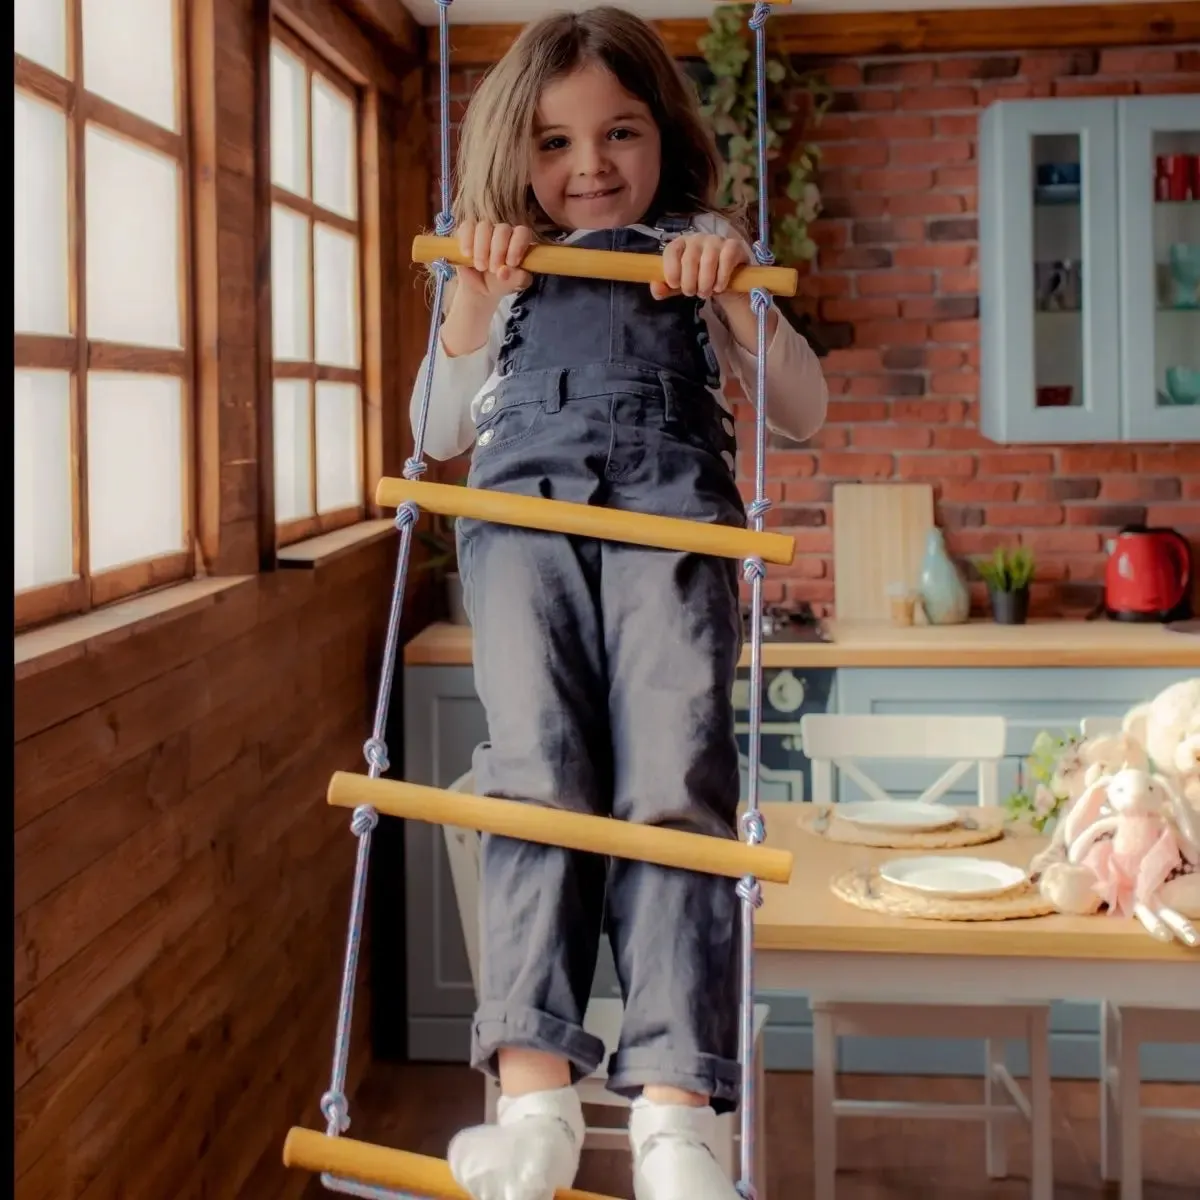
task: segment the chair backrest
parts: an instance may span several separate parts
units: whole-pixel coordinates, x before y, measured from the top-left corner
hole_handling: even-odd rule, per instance
[[[1080,723],[1081,736],[1086,739],[1121,733],[1123,729],[1123,718],[1111,716],[1090,716],[1082,719]]]
[[[477,993],[479,984],[479,907],[481,840],[478,831],[443,825],[445,842],[472,981]],[[467,773],[452,784],[448,790],[463,793],[471,793],[473,786],[471,773]]]
[[[802,750],[812,765],[812,801],[826,804],[834,802],[833,769],[843,772],[872,799],[885,801],[894,799],[859,767],[855,760],[949,760],[952,765],[916,799],[934,803],[974,768],[978,774],[977,796],[980,806],[999,804],[999,762],[1005,755],[1007,726],[1004,717],[988,715],[969,716],[856,715],[813,713],[801,717]]]

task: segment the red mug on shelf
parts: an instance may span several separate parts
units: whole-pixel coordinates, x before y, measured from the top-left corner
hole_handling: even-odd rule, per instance
[[[1038,408],[1061,407],[1067,407],[1071,405],[1073,396],[1073,389],[1070,385],[1062,386],[1045,385],[1036,388],[1036,404]]]
[[[1156,160],[1155,195],[1156,200],[1177,202],[1200,198],[1200,155],[1190,154],[1159,155]]]

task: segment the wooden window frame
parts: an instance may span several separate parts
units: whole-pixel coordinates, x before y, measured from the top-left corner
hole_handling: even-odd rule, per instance
[[[309,384],[309,476],[313,509],[317,508],[317,466],[316,385],[320,382],[350,383],[358,387],[358,454],[361,491],[357,505],[275,523],[275,543],[278,548],[358,523],[367,517],[366,487],[368,480],[367,427],[368,423],[367,302],[366,286],[368,246],[364,218],[365,195],[364,116],[364,90],[274,15],[269,38],[297,57],[305,67],[307,197],[298,197],[270,180],[270,202],[308,219],[308,327],[309,361],[277,360],[271,347],[271,392],[264,400],[273,414],[275,380],[307,380]],[[318,365],[316,356],[315,239],[316,224],[324,224],[356,239],[357,288],[355,298],[359,367],[352,368]],[[355,218],[349,218],[320,206],[313,200],[313,123],[312,83],[314,74],[341,93],[352,103],[354,115],[354,154]]]
[[[86,90],[83,84],[83,0],[66,0],[67,78],[18,54],[14,54],[14,88],[61,110],[67,119],[68,287],[70,333],[66,335],[14,334],[15,368],[70,372],[73,578],[14,592],[15,631],[78,613],[191,577],[195,569],[194,529],[196,516],[194,463],[195,381],[190,90],[185,0],[173,0],[175,99],[179,130],[175,133]],[[86,318],[86,129],[89,124],[172,159],[178,163],[178,276],[182,349],[169,349],[89,339]],[[93,573],[88,569],[87,381],[89,369],[171,376],[181,380],[182,422],[182,550]]]

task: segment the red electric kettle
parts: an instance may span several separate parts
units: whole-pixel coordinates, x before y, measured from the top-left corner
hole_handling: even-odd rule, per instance
[[[1174,529],[1130,526],[1123,529],[1107,546],[1109,553],[1105,574],[1105,606],[1108,618],[1122,621],[1163,622],[1190,619],[1193,564],[1189,541]]]

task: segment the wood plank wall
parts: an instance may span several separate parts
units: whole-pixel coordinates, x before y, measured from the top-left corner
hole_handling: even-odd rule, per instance
[[[361,747],[370,727],[396,543],[389,537],[317,566],[251,576],[198,606],[51,664],[19,669],[15,697],[15,1178],[19,1200],[145,1200],[298,1196],[310,1181],[280,1165],[283,1134],[293,1122],[323,1127],[317,1104],[328,1082],[355,846],[346,813],[327,808],[323,793],[333,770],[363,768]],[[223,409],[212,439],[223,461],[255,461],[260,449],[253,411],[261,397],[255,316],[262,271],[256,262],[254,109],[257,26],[270,7],[261,0],[196,0],[196,20],[209,20],[214,65],[209,231],[220,262],[209,330]],[[370,418],[386,428],[381,467],[396,474],[408,450],[406,397],[412,379],[427,317],[405,250],[420,220],[405,195],[415,192],[423,220],[428,186],[420,70],[381,97],[380,204],[400,216],[388,238],[381,275],[391,348],[384,355],[383,409]],[[241,571],[254,570],[257,551],[242,544],[257,526],[256,489],[252,481],[229,490],[222,525]],[[369,997],[360,978],[349,1095],[366,1062]],[[345,15],[329,6],[324,34],[335,39]]]

